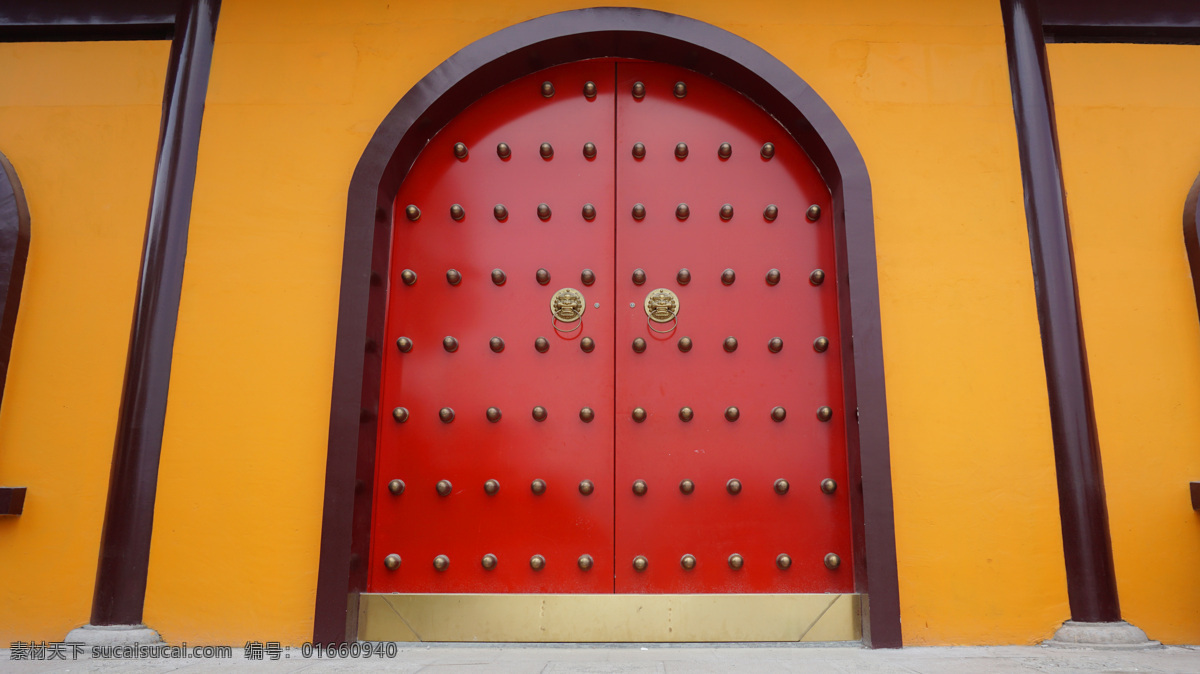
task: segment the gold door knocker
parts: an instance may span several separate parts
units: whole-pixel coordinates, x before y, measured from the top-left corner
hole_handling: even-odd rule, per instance
[[[553,318],[553,327],[557,332],[568,333],[578,331],[582,326],[582,319],[586,306],[584,297],[579,290],[567,287],[556,291],[551,299],[550,306]],[[568,323],[578,323],[572,329],[559,329],[557,322]]]
[[[672,291],[666,288],[658,288],[650,292],[646,297],[644,307],[647,317],[647,324],[650,330],[662,334],[671,333],[678,325],[678,316],[680,305],[678,296]],[[660,330],[654,327],[652,323],[665,323],[673,321],[673,325],[668,330]]]

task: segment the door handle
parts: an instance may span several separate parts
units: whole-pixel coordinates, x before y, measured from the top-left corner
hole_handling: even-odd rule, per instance
[[[678,315],[680,308],[680,302],[678,296],[672,291],[666,288],[658,288],[650,292],[645,298],[644,307],[647,317],[647,324],[650,330],[662,334],[666,334],[675,330],[678,324]],[[672,322],[674,323],[669,329],[661,330],[654,327],[654,323],[662,324]]]

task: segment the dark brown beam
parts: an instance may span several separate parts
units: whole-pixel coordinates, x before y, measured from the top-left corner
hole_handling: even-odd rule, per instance
[[[1200,44],[1200,3],[1195,0],[1093,0],[1038,0],[1047,42],[1123,42]]]
[[[167,70],[159,142],[116,437],[91,618],[91,625],[130,625],[142,623],[159,463],[176,325],[180,300],[200,133],[219,9],[221,0],[185,0],[181,3]]]
[[[1128,0],[1037,0],[1043,25],[1049,26],[1089,26],[1157,28],[1172,27],[1200,27],[1200,4],[1193,0],[1139,0],[1135,3]]]
[[[0,24],[30,26],[67,25],[173,24],[180,5],[179,0],[5,0],[0,6]]]
[[[1001,0],[1024,190],[1026,212],[1050,408],[1069,602],[1072,619],[1079,622],[1116,622],[1121,620],[1109,532],[1107,509],[1076,280],[1057,138],[1050,78],[1036,0]]]
[[[22,515],[26,492],[26,487],[6,487],[0,489],[0,516],[9,515]]]
[[[0,4],[0,42],[130,40],[171,39],[179,0],[6,0]]]

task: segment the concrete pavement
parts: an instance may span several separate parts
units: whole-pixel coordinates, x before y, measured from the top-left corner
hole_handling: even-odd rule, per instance
[[[0,672],[148,672],[177,671],[186,674],[237,671],[264,672],[419,672],[540,673],[577,672],[587,674],[618,672],[644,673],[805,672],[823,673],[898,672],[906,674],[999,673],[1143,672],[1200,674],[1200,646],[1172,646],[1136,651],[1071,650],[1043,647],[913,647],[897,650],[869,650],[853,646],[772,644],[704,645],[526,645],[398,644],[395,658],[305,659],[297,647],[282,654],[279,660],[248,660],[244,648],[235,648],[231,659],[152,659],[128,660],[83,658],[63,661],[12,661],[10,649],[0,649]]]

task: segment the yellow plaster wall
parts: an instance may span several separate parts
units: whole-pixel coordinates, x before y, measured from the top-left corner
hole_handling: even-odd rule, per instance
[[[383,116],[414,83],[462,46],[516,22],[592,3],[527,0],[512,2],[246,2],[224,5],[216,47],[200,159],[162,462],[146,617],[170,641],[241,643],[249,638],[299,643],[311,637],[341,252],[348,183],[357,159]],[[991,0],[816,2],[655,1],[644,5],[704,20],[741,35],[788,63],[830,103],[859,144],[873,177],[890,416],[903,629],[907,644],[1031,643],[1048,636],[1068,616],[1046,398],[999,4]]]
[[[88,622],[127,347],[158,134],[162,89],[169,47],[167,42],[0,44],[0,150],[10,158],[23,184],[31,213],[31,245],[0,418],[0,486],[27,486],[24,515],[0,518],[0,643],[34,639],[61,640],[70,629]]]
[[[1200,479],[1200,323],[1182,233],[1182,214],[1186,195],[1200,170],[1200,122],[1200,46],[1059,44],[1049,46],[1058,129],[1108,503],[1114,558],[1123,617],[1166,643],[1200,643],[1200,517],[1191,509],[1188,482]]]

